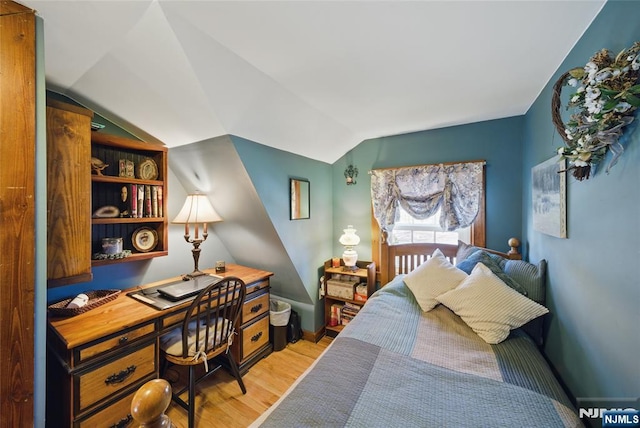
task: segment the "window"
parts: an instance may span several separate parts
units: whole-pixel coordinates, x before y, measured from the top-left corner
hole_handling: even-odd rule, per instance
[[[432,216],[426,219],[419,220],[413,217],[401,207],[398,208],[399,217],[396,221],[390,237],[390,245],[397,245],[415,243],[439,243],[456,245],[459,240],[469,243],[471,240],[471,227],[456,230],[447,232],[442,229],[439,222],[441,211],[439,210]]]

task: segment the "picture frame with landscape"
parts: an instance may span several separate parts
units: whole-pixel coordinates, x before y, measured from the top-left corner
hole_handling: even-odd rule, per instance
[[[541,232],[548,235],[560,238],[567,238],[566,203],[566,159],[561,159],[557,156],[532,167],[532,192],[533,224],[534,230]]]

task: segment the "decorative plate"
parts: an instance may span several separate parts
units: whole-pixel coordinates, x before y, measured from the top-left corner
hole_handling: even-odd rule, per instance
[[[141,252],[148,252],[153,250],[156,246],[158,242],[158,236],[156,231],[148,227],[141,227],[133,232],[132,239],[132,243],[135,249]]]
[[[156,164],[154,160],[150,158],[147,158],[139,164],[138,169],[138,178],[145,180],[154,180],[158,178],[158,169]]]

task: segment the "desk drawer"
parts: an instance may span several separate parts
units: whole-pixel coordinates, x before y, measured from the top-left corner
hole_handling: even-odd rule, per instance
[[[260,348],[268,343],[269,339],[269,316],[267,315],[252,324],[242,328],[242,351],[241,360],[243,360]]]
[[[149,375],[156,372],[155,342],[153,342],[143,348],[128,354],[123,355],[116,360],[98,367],[91,371],[77,376],[77,382],[79,390],[77,407],[78,411],[82,411],[101,400],[118,392],[124,388]]]
[[[74,423],[74,427],[83,428],[96,428],[128,427],[134,422],[131,413],[131,402],[136,391],[135,389],[133,391],[114,403],[81,421]]]
[[[117,349],[117,348],[131,343],[135,340],[146,335],[154,332],[155,328],[153,322],[145,325],[115,336],[106,339],[96,344],[80,350],[79,353],[79,361],[82,362],[90,358],[103,352]]]
[[[265,293],[253,299],[245,301],[243,305],[242,314],[242,323],[245,324],[258,317],[263,314],[269,310],[269,294]]]
[[[247,299],[252,297],[254,294],[259,292],[263,290],[267,290],[269,289],[269,285],[270,283],[268,277],[267,279],[251,283],[246,285],[246,289]]]

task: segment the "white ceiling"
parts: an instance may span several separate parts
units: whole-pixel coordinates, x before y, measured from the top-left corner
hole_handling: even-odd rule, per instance
[[[48,1],[20,1],[37,10],[45,25],[45,66],[48,86],[79,101],[117,123],[124,123],[142,138],[153,137],[172,147],[230,134],[331,164],[365,139],[524,114],[604,4],[604,0],[539,1],[206,1],[133,0],[125,1]]]

